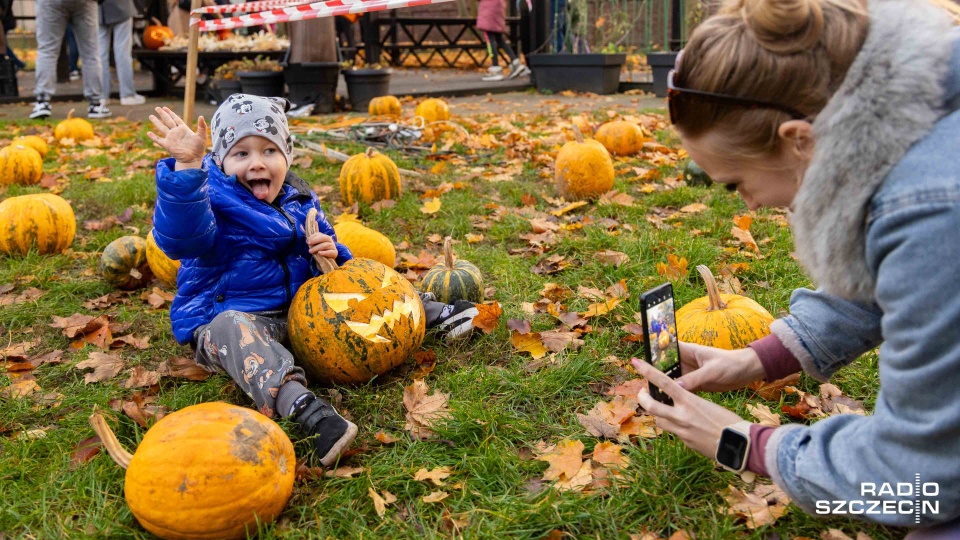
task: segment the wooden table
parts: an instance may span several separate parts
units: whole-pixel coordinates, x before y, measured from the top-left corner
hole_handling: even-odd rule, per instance
[[[139,49],[135,48],[132,52],[133,58],[139,61],[142,66],[153,74],[154,88],[150,95],[157,96],[166,96],[174,93],[176,85],[185,76],[187,61],[187,50],[163,50]],[[199,51],[198,56],[198,66],[202,73],[209,75],[202,84],[198,84],[199,95],[204,95],[210,98],[216,98],[209,91],[209,80],[216,68],[232,60],[237,60],[259,56],[280,60],[286,53],[286,49],[276,51]],[[176,67],[176,73],[172,68]]]

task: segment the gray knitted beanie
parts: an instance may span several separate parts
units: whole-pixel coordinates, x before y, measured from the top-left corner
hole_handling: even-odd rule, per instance
[[[289,103],[284,98],[263,97],[246,94],[233,94],[219,106],[213,116],[211,130],[213,147],[211,155],[217,166],[222,168],[222,161],[234,144],[245,137],[253,135],[264,137],[274,143],[283,153],[289,167],[293,147],[285,112],[289,107]]]

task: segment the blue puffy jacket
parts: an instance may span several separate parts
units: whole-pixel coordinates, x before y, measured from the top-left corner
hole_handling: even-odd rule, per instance
[[[282,190],[272,205],[258,199],[233,176],[227,177],[208,156],[204,157],[201,169],[174,171],[174,158],[159,160],[156,170],[157,198],[154,217],[154,236],[159,247],[170,257],[182,261],[177,277],[178,289],[170,313],[174,336],[182,344],[192,343],[194,330],[225,310],[260,312],[287,309],[292,298],[303,282],[319,274],[305,240],[304,225],[309,208],[318,209],[319,231],[336,239],[335,232],[326,219],[316,196],[302,179],[288,171]],[[337,264],[343,264],[353,256],[347,247],[337,242]]]

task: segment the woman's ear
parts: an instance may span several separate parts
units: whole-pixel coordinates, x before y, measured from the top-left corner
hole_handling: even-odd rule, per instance
[[[801,158],[808,160],[812,158],[815,142],[815,138],[812,131],[812,125],[808,122],[804,120],[790,120],[781,124],[778,129],[778,135],[784,148]]]

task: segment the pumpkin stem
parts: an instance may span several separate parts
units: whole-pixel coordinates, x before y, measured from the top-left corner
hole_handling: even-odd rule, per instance
[[[319,228],[317,219],[318,213],[315,208],[311,208],[308,212],[305,224],[305,232],[308,237],[319,232]],[[318,253],[313,254],[319,268],[323,274],[327,274],[338,268],[335,260],[322,256]]]
[[[127,451],[123,447],[100,413],[96,413],[89,417],[89,421],[95,432],[99,437],[103,445],[115,463],[124,469],[129,467],[132,455]]]
[[[708,311],[715,311],[727,308],[726,304],[722,299],[714,276],[706,265],[698,265],[696,268],[705,282],[710,304]]]
[[[162,26],[161,22],[155,17],[151,17],[150,19],[153,23],[154,25],[158,26]]]
[[[584,138],[582,133],[578,126],[574,123],[573,125],[573,129],[575,136],[576,140],[579,144],[584,142]]]
[[[75,110],[76,109],[70,109],[68,113],[67,118],[68,120],[73,118],[73,114]]]
[[[134,279],[138,280],[142,279],[143,275],[142,274],[138,269],[134,268],[132,268],[129,272],[129,273]]]
[[[376,149],[374,147],[370,146],[369,148],[368,146],[365,152],[366,157],[371,158],[378,153]]]
[[[452,250],[452,238],[449,236],[447,236],[444,241],[443,247],[444,263],[447,269],[451,270],[454,269],[454,258]]]

